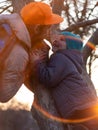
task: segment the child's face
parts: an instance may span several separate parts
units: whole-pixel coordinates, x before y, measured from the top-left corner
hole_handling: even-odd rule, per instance
[[[61,39],[63,38],[59,35],[54,35],[52,38],[52,51],[55,52],[62,49],[66,49],[66,43],[64,39]]]

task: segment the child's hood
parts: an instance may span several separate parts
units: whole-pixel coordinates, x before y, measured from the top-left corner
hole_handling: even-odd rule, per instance
[[[82,54],[80,51],[74,50],[62,50],[61,52],[72,61],[72,62],[77,68],[80,73],[82,72],[83,63],[83,59]]]

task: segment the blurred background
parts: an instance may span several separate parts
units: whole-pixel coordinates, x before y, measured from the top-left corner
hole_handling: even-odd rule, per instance
[[[88,0],[58,0],[35,0],[37,1],[43,1],[51,5],[53,9],[54,12],[60,15],[64,18],[64,23],[63,21],[61,25],[60,23],[59,29],[63,31],[70,31],[76,34],[79,34],[81,37],[84,43],[85,44],[89,38],[96,29],[98,26],[98,0],[92,0],[94,1]],[[37,126],[36,122],[33,118],[30,110],[33,102],[34,97],[34,93],[27,89],[23,84],[17,93],[9,102],[5,103],[0,103],[0,130],[32,130],[32,128],[35,130],[36,130]],[[32,1],[33,2],[34,0],[0,0],[0,14],[10,14],[14,12],[18,12],[19,14],[20,9],[26,4]],[[98,94],[98,49],[96,45],[96,50],[94,53],[95,58],[94,59],[91,65],[91,78]],[[89,67],[87,63],[87,68],[89,74]],[[73,28],[72,24],[76,26]]]

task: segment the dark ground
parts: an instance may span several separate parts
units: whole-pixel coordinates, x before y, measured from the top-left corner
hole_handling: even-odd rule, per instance
[[[33,118],[31,113],[29,109],[28,111],[28,106],[17,101],[18,100],[12,99],[10,102],[2,104],[1,102],[0,105],[0,130],[39,130],[36,122]]]

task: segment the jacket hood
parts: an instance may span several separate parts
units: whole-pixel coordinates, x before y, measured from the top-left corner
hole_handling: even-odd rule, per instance
[[[79,72],[80,74],[82,72],[83,62],[82,53],[80,51],[76,50],[72,50],[74,49],[70,50],[59,50],[58,52],[62,53],[63,54],[71,60],[74,65],[75,65]]]
[[[81,51],[83,47],[83,43],[82,40],[79,35],[74,34],[70,32],[64,31],[63,33],[62,31],[60,35],[62,35],[64,40],[66,41],[67,48],[68,50],[71,49],[75,49]]]

